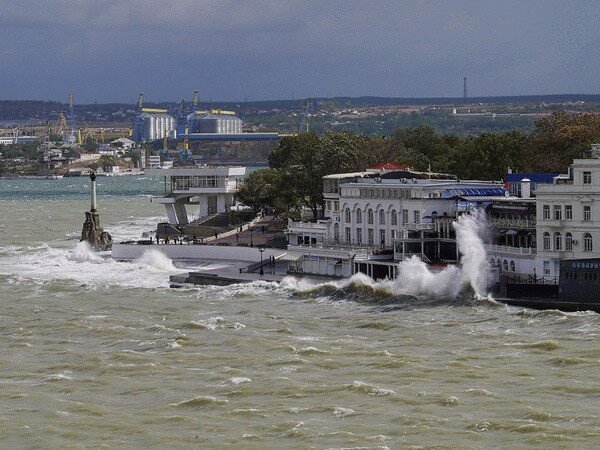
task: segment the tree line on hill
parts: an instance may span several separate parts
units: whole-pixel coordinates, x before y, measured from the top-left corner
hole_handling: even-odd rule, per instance
[[[483,133],[476,136],[440,135],[430,126],[423,125],[405,129],[398,129],[388,137],[370,137],[350,132],[330,132],[320,135],[310,132],[282,138],[278,147],[269,157],[269,168],[252,172],[241,185],[238,196],[241,201],[256,208],[267,207],[279,212],[284,212],[303,206],[310,208],[315,219],[323,208],[322,177],[328,174],[361,171],[382,162],[395,162],[415,170],[439,172],[454,174],[460,179],[499,180],[503,179],[509,167],[518,172],[559,172],[564,173],[574,158],[587,157],[591,144],[600,142],[600,114],[574,114],[558,111],[536,122],[533,132],[528,134],[518,131],[511,131],[499,133]]]

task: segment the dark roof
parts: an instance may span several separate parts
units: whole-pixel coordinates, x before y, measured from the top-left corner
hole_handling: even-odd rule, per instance
[[[553,182],[553,178],[559,174],[555,173],[510,173],[506,175],[506,180],[510,183],[514,183],[519,182],[526,178],[535,183],[545,183],[550,184]]]

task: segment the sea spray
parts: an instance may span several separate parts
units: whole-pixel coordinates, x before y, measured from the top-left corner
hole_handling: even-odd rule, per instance
[[[490,272],[484,240],[484,236],[488,228],[487,218],[484,211],[479,209],[467,214],[460,216],[458,221],[453,222],[458,248],[461,254],[462,274],[462,280],[463,284],[469,284],[473,289],[477,297],[481,298],[486,296],[489,282],[489,276]]]
[[[88,262],[99,264],[103,263],[104,259],[98,255],[98,254],[87,241],[81,241],[77,243],[74,249],[69,252],[67,258],[69,260],[77,263]]]
[[[487,229],[487,223],[484,211],[476,210],[468,214],[463,214],[453,225],[456,231],[457,245],[462,256],[460,265],[450,265],[442,269],[432,269],[418,257],[414,256],[398,264],[398,277],[394,280],[375,281],[362,273],[358,273],[347,279],[316,284],[307,280],[285,277],[280,286],[298,292],[307,293],[326,294],[332,291],[348,293],[362,292],[371,295],[428,297],[449,299],[458,297],[465,288],[471,288],[477,298],[486,297],[488,284],[489,270],[484,239]]]
[[[173,264],[172,260],[168,258],[165,254],[155,249],[151,249],[144,252],[136,261],[140,266],[140,268],[144,268],[149,270],[149,271],[158,273],[165,272],[173,272],[177,271]]]

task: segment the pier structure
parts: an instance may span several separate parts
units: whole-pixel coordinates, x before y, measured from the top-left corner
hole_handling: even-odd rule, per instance
[[[152,202],[164,204],[169,224],[175,227],[183,227],[191,222],[186,206],[196,205],[196,213],[191,215],[197,219],[202,219],[212,215],[228,212],[234,203],[234,197],[240,183],[246,172],[246,167],[204,166],[161,169],[151,169],[146,171],[146,175],[164,179],[164,195],[160,197],[153,197]]]
[[[99,251],[106,251],[111,249],[112,245],[112,238],[110,234],[104,231],[100,224],[100,220],[97,208],[96,175],[94,171],[90,173],[91,189],[91,198],[90,211],[84,213],[86,217],[82,228],[81,241],[87,241],[95,249]]]

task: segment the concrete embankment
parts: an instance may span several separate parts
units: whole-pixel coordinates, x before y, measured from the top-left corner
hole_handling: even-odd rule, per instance
[[[257,247],[235,246],[226,246],[193,244],[153,244],[119,243],[112,246],[112,258],[118,260],[132,260],[140,258],[146,252],[152,250],[159,251],[172,260],[225,260],[246,261],[250,263],[261,261],[261,253]],[[271,256],[279,258],[288,252],[285,250],[279,249],[265,248],[262,256],[263,260],[268,260]]]

